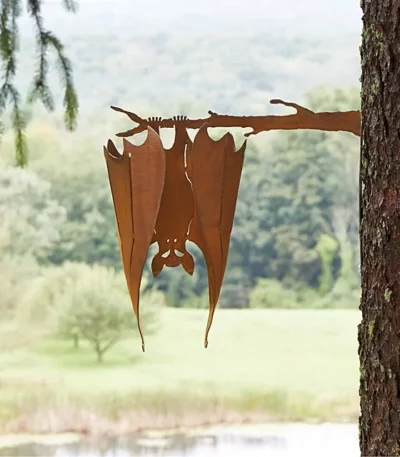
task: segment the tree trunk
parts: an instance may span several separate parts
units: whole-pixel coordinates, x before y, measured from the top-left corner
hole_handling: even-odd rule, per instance
[[[97,357],[97,362],[100,363],[103,361],[103,354],[104,352],[101,346],[100,342],[96,341],[94,346]]]
[[[73,337],[73,341],[74,349],[78,349],[79,347],[79,336],[78,334],[74,334]]]
[[[364,26],[361,51],[362,63],[362,122],[361,145],[361,259],[362,297],[361,301],[362,321],[359,328],[359,346],[361,383],[360,388],[361,405],[360,432],[361,455],[366,456],[398,456],[400,452],[400,0],[362,0]]]

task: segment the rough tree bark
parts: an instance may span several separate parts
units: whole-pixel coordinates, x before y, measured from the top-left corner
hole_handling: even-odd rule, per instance
[[[361,411],[360,424],[360,443],[362,456],[400,456],[400,0],[362,0],[363,18],[363,34],[361,51],[362,65],[362,118],[361,141],[361,259],[362,297],[361,301],[362,321],[359,328],[359,347],[361,382],[360,387]]]

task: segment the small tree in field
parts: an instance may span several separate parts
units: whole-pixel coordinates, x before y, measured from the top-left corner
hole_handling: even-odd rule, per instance
[[[137,333],[136,321],[132,310],[125,280],[122,274],[112,269],[97,265],[93,266],[80,265],[80,275],[75,277],[70,284],[70,289],[64,298],[59,323],[59,333],[73,339],[75,347],[80,339],[88,341],[96,354],[98,362],[102,361],[105,353],[111,349],[114,345],[122,339]],[[148,333],[154,329],[155,320],[154,305],[161,304],[163,300],[163,294],[156,292],[149,292],[143,296],[142,314],[143,324]]]
[[[116,273],[103,267],[96,266],[87,270],[85,275],[79,278],[73,285],[68,298],[70,302],[63,312],[60,318],[60,332],[73,338],[76,346],[78,339],[86,340],[91,344],[99,362],[103,360],[104,354],[110,349],[134,327],[134,322],[128,296],[120,286]]]
[[[34,291],[23,308],[23,312],[30,322],[47,328],[50,333],[55,332],[63,338],[72,340],[75,348],[79,347],[79,341],[87,341],[93,349],[99,362],[103,360],[105,353],[122,339],[134,335],[138,335],[136,323],[123,273],[98,265],[89,265],[81,263],[67,263],[60,267],[49,269],[37,282],[33,287]],[[143,293],[141,319],[145,330],[148,334],[155,329],[156,319],[154,311],[157,306],[163,305],[164,297],[162,293],[154,291]]]
[[[70,289],[64,298],[59,319],[59,334],[73,339],[76,348],[80,339],[88,341],[96,354],[98,362],[102,361],[106,352],[110,350],[120,340],[133,334],[137,334],[136,321],[134,317],[125,281],[123,275],[105,267],[97,265],[93,266],[80,265],[80,275],[75,277],[70,284]],[[144,327],[148,332],[154,329],[155,318],[153,305],[162,303],[163,299],[162,293],[150,292],[143,297],[143,311],[142,316]]]

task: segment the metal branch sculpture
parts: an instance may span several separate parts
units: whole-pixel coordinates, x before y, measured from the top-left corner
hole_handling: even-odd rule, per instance
[[[246,137],[266,131],[277,130],[292,130],[305,129],[329,131],[339,131],[348,132],[360,136],[360,111],[332,112],[324,112],[316,113],[297,104],[288,102],[278,99],[274,99],[270,101],[271,104],[282,105],[296,109],[296,114],[281,116],[276,115],[256,116],[239,116],[221,115],[211,111],[208,112],[210,117],[202,119],[193,119],[180,118],[179,121],[188,129],[199,129],[206,123],[209,127],[232,128],[250,128],[253,130],[245,134]],[[174,128],[178,118],[163,119],[159,117],[153,117],[148,119],[144,119],[135,114],[117,107],[111,106],[113,110],[126,114],[130,119],[139,125],[125,132],[118,133],[117,136],[122,137],[129,137],[145,131],[149,125],[156,129],[165,128]]]
[[[316,113],[296,104],[272,99],[271,104],[280,104],[297,109],[296,113],[284,116],[249,116],[245,117],[222,115],[209,111],[209,118],[192,120],[181,116],[165,119],[158,117],[144,119],[135,114],[116,107],[111,108],[127,115],[137,126],[116,136],[126,138],[147,130],[147,140],[140,146],[135,146],[125,139],[123,154],[119,153],[111,140],[104,149],[115,210],[119,243],[124,271],[144,350],[144,340],[140,325],[139,294],[142,274],[150,245],[157,242],[159,250],[152,262],[152,271],[155,278],[165,267],[182,267],[192,276],[195,266],[193,258],[186,248],[186,241],[194,242],[203,253],[207,267],[209,287],[209,313],[204,344],[208,346],[208,336],[224,278],[246,144],[236,150],[232,135],[228,133],[216,142],[208,134],[208,127],[228,127],[251,128],[246,137],[270,130],[294,130],[305,129],[349,132],[360,137],[360,111]],[[175,142],[171,149],[165,150],[159,136],[160,128],[175,128]],[[199,129],[193,142],[187,133],[187,129]]]

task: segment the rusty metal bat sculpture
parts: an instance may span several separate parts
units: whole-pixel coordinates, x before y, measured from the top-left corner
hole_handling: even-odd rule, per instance
[[[186,248],[186,241],[193,241],[203,253],[208,271],[210,308],[205,340],[206,348],[208,344],[208,335],[221,289],[227,261],[230,238],[244,157],[245,144],[237,151],[231,134],[227,134],[217,142],[209,137],[206,124],[201,128],[192,143],[184,126],[177,123],[175,141],[171,149],[165,150],[156,131],[149,126],[147,130],[147,140],[140,146],[135,146],[124,139],[124,152],[120,155],[111,140],[104,149],[115,210],[121,255],[125,274],[144,349],[144,340],[140,324],[139,295],[142,273],[150,245],[157,242],[159,251],[152,260],[152,271],[155,278],[165,267],[175,267],[182,265],[186,272],[192,275],[195,267],[193,258]]]
[[[206,330],[204,345],[208,346],[208,336],[224,278],[246,144],[236,150],[232,135],[228,133],[216,142],[208,134],[208,127],[249,127],[253,129],[246,136],[269,130],[311,129],[333,131],[346,131],[360,136],[360,115],[359,111],[315,113],[296,104],[273,100],[273,104],[282,104],[296,109],[297,114],[285,116],[254,116],[244,117],[219,115],[209,111],[210,118],[194,120],[178,117],[170,119],[152,118],[145,120],[133,113],[113,107],[117,111],[127,114],[139,126],[117,135],[125,138],[147,130],[147,138],[141,146],[135,146],[124,139],[123,154],[119,153],[111,140],[104,149],[115,212],[119,242],[123,266],[133,307],[136,316],[144,352],[144,340],[140,324],[139,297],[142,274],[150,245],[157,242],[159,250],[152,260],[152,272],[155,277],[166,267],[183,267],[188,274],[193,275],[195,266],[193,256],[186,250],[186,242],[191,241],[199,247],[205,259],[209,286],[209,315]],[[165,150],[159,135],[159,129],[175,127],[175,142],[171,149]],[[192,143],[187,128],[199,129]]]

